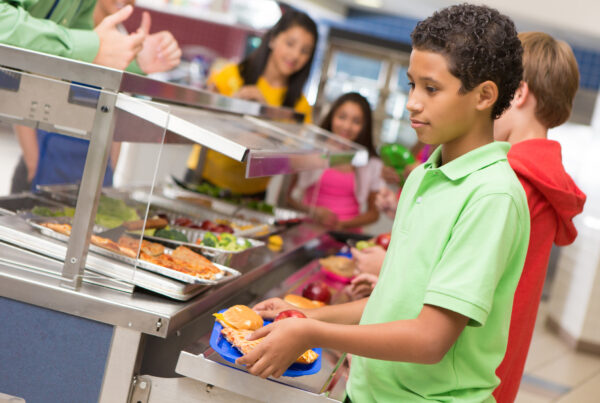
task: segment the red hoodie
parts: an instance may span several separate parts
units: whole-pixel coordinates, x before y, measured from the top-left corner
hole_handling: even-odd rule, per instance
[[[531,222],[531,230],[528,251],[520,280],[515,293],[507,349],[504,359],[495,373],[502,381],[493,394],[499,403],[514,402],[518,391],[533,331],[545,279],[551,248],[553,243],[559,246],[570,244],[576,239],[577,231],[571,219],[583,210],[586,197],[566,172],[562,164],[561,149],[559,142],[543,139],[532,139],[513,144],[508,154],[508,161],[520,180],[527,196]]]

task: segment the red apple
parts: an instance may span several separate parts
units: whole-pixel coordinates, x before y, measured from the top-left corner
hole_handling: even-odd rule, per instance
[[[276,321],[292,317],[301,318],[306,318],[306,314],[305,316],[302,312],[296,310],[290,309],[291,310],[286,310],[282,311],[275,317],[274,321]]]
[[[316,301],[320,301],[326,304],[329,304],[331,297],[331,293],[328,287],[324,283],[320,282],[314,282],[306,285],[302,292],[302,296],[311,300]]]
[[[389,233],[383,233],[385,234],[380,234],[376,239],[375,243],[380,246],[386,250],[387,250],[390,242],[391,236],[391,234]]]

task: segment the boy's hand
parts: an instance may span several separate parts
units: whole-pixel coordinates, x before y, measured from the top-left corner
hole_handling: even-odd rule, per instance
[[[316,321],[310,319],[288,318],[273,323],[259,329],[249,336],[247,340],[254,340],[265,337],[251,352],[236,360],[236,364],[242,365],[246,365],[249,373],[264,378],[271,376],[278,378],[307,350],[313,346],[308,345],[312,327]]]
[[[296,310],[300,310],[299,308],[292,305],[279,298],[270,298],[255,305],[251,308],[265,319],[273,320],[281,311],[292,309]]]
[[[182,52],[177,42],[171,33],[167,31],[163,31],[147,36],[143,43],[143,47],[137,56],[137,62],[144,73],[149,74],[158,72],[162,72],[170,70],[179,64]],[[142,25],[147,28],[148,34],[151,23],[150,14],[145,11],[142,16],[143,21]]]
[[[383,187],[376,195],[375,204],[378,209],[382,212],[388,215],[389,217],[394,218],[396,211],[398,200],[395,193],[391,189],[387,187]]]
[[[370,273],[361,273],[351,280],[351,284],[347,287],[347,292],[353,300],[364,298],[370,296],[378,280],[378,276]]]
[[[369,247],[359,250],[351,247],[352,257],[356,267],[360,272],[378,275],[382,267],[386,252],[381,246],[372,246],[374,247]]]

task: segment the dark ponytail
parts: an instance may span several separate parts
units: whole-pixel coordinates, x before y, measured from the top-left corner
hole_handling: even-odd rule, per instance
[[[239,64],[239,71],[245,85],[255,85],[259,78],[263,73],[271,52],[270,43],[277,35],[295,26],[299,26],[314,36],[314,46],[310,57],[306,64],[300,70],[288,78],[287,91],[282,106],[293,108],[301,96],[303,87],[308,77],[314,56],[318,34],[317,27],[314,21],[306,14],[302,12],[291,9],[285,12],[277,23],[265,34],[259,47]]]

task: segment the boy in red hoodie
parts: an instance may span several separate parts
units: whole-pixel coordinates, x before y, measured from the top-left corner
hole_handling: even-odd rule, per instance
[[[547,139],[548,129],[561,125],[567,120],[571,112],[573,100],[579,84],[579,74],[576,60],[569,45],[542,32],[529,32],[518,34],[524,49],[523,60],[523,80],[516,92],[510,108],[494,124],[494,136],[496,140],[509,141],[512,145],[507,158],[526,192],[531,220],[531,231],[527,256],[520,281],[515,294],[507,349],[504,359],[495,372],[502,381],[493,393],[498,403],[513,402],[517,394],[531,340],[544,282],[552,244],[563,246],[573,242],[577,233],[572,221],[573,217],[582,211],[586,197],[566,172],[562,164],[560,143]]]

